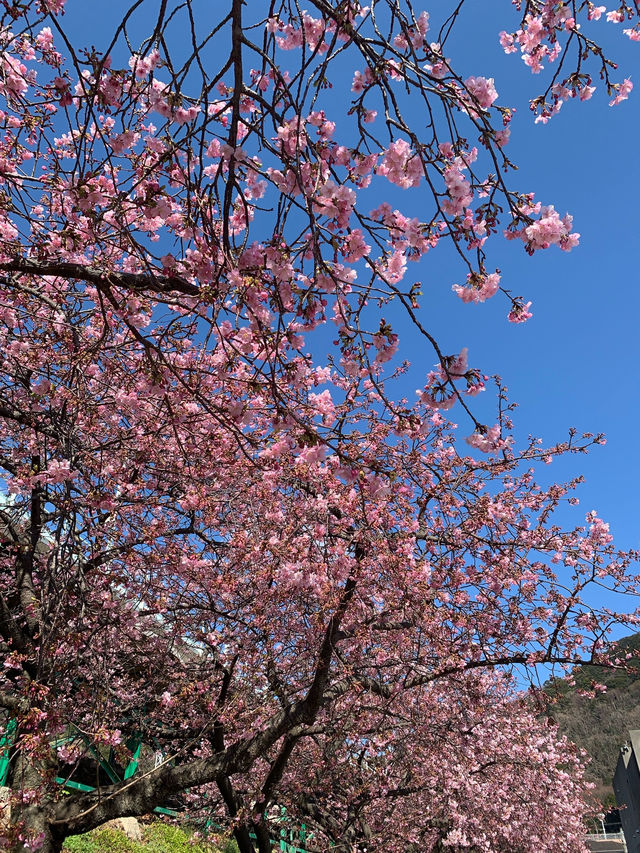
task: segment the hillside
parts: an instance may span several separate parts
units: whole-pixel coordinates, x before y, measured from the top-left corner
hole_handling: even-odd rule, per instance
[[[640,728],[640,659],[631,665],[634,671],[628,672],[596,666],[580,666],[573,671],[575,687],[560,679],[554,679],[545,685],[545,692],[557,698],[549,710],[550,715],[558,724],[562,733],[587,751],[592,759],[587,775],[597,784],[597,794],[603,798],[612,797],[612,780],[620,747],[625,742],[627,730]],[[630,652],[640,656],[640,632],[619,641],[615,646],[620,653]],[[580,691],[590,691],[593,682],[607,686],[607,692],[591,698],[580,695]]]

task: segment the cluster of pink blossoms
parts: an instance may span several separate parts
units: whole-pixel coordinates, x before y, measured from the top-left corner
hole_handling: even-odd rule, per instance
[[[519,46],[523,60],[533,73],[538,73],[542,70],[544,61],[553,62],[560,54],[563,48],[557,34],[563,30],[568,33],[579,32],[579,26],[574,17],[574,11],[567,2],[545,3],[539,14],[526,14],[522,28],[513,33],[500,32],[500,42],[506,53],[514,53]],[[589,100],[595,90],[590,77],[585,80],[583,75],[570,75],[567,79],[555,83],[551,90],[553,98],[552,103],[532,102],[532,109],[541,111],[535,121],[546,123],[568,99],[577,97],[581,100]],[[598,21],[605,13],[607,22],[616,24],[624,22],[628,13],[622,7],[608,12],[604,5],[596,6],[589,1],[587,16],[588,21]],[[612,107],[626,99],[633,87],[629,77],[620,83],[608,83],[610,93],[612,89],[617,93],[610,103]],[[634,27],[625,29],[624,33],[633,41],[640,41],[640,23]]]
[[[314,207],[318,212],[335,220],[338,228],[342,229],[347,227],[356,201],[356,194],[354,190],[344,185],[337,186],[333,181],[329,180],[319,190],[314,200]]]
[[[485,390],[483,379],[478,370],[470,368],[468,362],[468,350],[465,346],[457,356],[444,357],[438,369],[428,373],[424,389],[416,391],[419,401],[430,408],[445,411],[451,409],[458,398],[458,393],[452,383],[462,380],[466,381],[467,385],[464,394],[474,396]]]
[[[461,286],[457,284],[452,285],[452,289],[464,303],[480,303],[494,296],[499,288],[500,276],[497,272],[489,274],[469,273],[467,276],[466,286]]]
[[[25,65],[16,57],[7,52],[3,52],[0,56],[0,93],[10,101],[25,94],[29,87],[29,82],[32,81],[33,73],[29,74]]]
[[[410,28],[406,35],[402,33],[395,36],[393,43],[395,47],[402,50],[407,49],[409,42],[415,50],[419,50],[423,46],[425,37],[429,27],[429,13],[423,10],[417,19],[415,28]]]
[[[270,19],[268,27],[270,31],[279,33],[277,40],[278,47],[283,50],[291,50],[301,47],[304,43],[312,50],[318,49],[320,53],[325,53],[329,47],[323,40],[328,27],[322,19],[316,19],[304,12],[302,29],[291,24],[283,25],[279,24],[275,18]]]
[[[369,254],[371,246],[365,242],[363,232],[359,229],[354,229],[344,238],[343,252],[348,263],[352,263],[356,262]]]
[[[472,447],[484,453],[489,453],[508,447],[508,442],[501,437],[501,427],[497,424],[487,429],[485,432],[476,431],[466,439],[467,443]]]
[[[467,164],[460,157],[456,157],[451,165],[446,168],[444,172],[444,180],[449,198],[442,201],[441,204],[442,210],[447,214],[453,216],[462,215],[473,199],[473,193],[469,182],[462,172],[467,168]]]
[[[529,310],[532,304],[531,301],[525,303],[521,301],[516,301],[508,315],[508,320],[512,323],[521,323],[525,322],[533,316],[531,311]]]
[[[523,61],[534,73],[538,73],[542,70],[544,60],[551,62],[555,61],[561,52],[561,44],[555,37],[556,28],[570,30],[576,25],[568,6],[562,3],[558,4],[546,4],[540,15],[527,14],[525,18],[524,27],[513,33],[508,33],[504,31],[500,33],[500,42],[506,53],[514,53],[519,45]]]
[[[295,157],[307,144],[307,138],[303,119],[297,116],[285,122],[277,129],[277,137],[282,151],[291,157]]]
[[[606,13],[606,18],[608,22],[615,23],[623,23],[626,19],[625,12],[620,9],[618,9]],[[640,41],[640,24],[636,24],[635,28],[627,28],[623,30],[624,34],[628,36],[633,41]],[[597,19],[606,11],[606,7],[602,6],[594,7],[589,11],[589,18],[592,19],[592,13],[598,13],[597,16],[593,14],[593,19]]]
[[[627,99],[633,88],[633,84],[629,78],[626,78],[623,82],[614,86],[616,90],[616,95],[610,102],[610,106],[614,106]],[[640,40],[640,32],[638,32],[638,39],[635,40]]]
[[[443,176],[448,197],[441,202],[442,211],[451,216],[469,215],[468,221],[463,227],[467,229],[473,229],[473,217],[468,208],[473,198],[473,192],[470,183],[463,173],[475,162],[478,156],[478,151],[475,147],[461,156],[456,156],[452,143],[439,143],[439,154],[452,161],[444,168]]]
[[[377,351],[375,360],[377,364],[381,364],[390,361],[397,351],[399,342],[398,335],[388,330],[377,332],[372,337],[372,342]],[[384,321],[381,324],[383,327]]]
[[[317,132],[319,136],[323,141],[327,141],[332,137],[336,127],[335,123],[327,119],[324,110],[310,112],[307,122],[317,128]]]
[[[578,245],[580,234],[571,232],[573,218],[568,214],[561,218],[553,206],[536,206],[540,214],[540,218],[528,226],[516,232],[506,232],[507,239],[512,239],[517,236],[521,238],[526,245],[527,251],[532,252],[539,249],[546,249],[553,245],[557,245],[564,251],[569,251]]]
[[[493,78],[478,77],[472,76],[465,80],[465,86],[469,92],[478,102],[482,108],[487,109],[494,103],[498,96],[497,91],[495,87]]]
[[[405,189],[418,186],[424,173],[424,169],[420,158],[412,150],[410,145],[404,140],[399,140],[389,145],[380,164],[377,166],[376,173],[387,177],[389,181]]]
[[[152,50],[147,56],[143,57],[137,54],[133,54],[130,58],[128,63],[133,72],[136,77],[143,78],[160,65],[160,55],[158,50]]]
[[[64,14],[64,9],[66,0],[38,0],[38,9],[40,13],[45,14],[49,13],[54,14]]]
[[[382,223],[388,228],[390,245],[396,250],[401,249],[406,251],[408,259],[418,261],[430,248],[434,248],[439,240],[438,235],[428,228],[415,217],[409,218],[396,209],[392,208],[388,202],[384,202],[369,213],[371,218]]]

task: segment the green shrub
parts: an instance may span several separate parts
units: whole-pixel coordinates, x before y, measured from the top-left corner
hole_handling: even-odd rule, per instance
[[[222,853],[239,853],[239,849],[236,841],[233,837],[226,840],[226,841],[222,849]]]
[[[65,841],[63,849],[66,853],[144,853],[145,847],[141,844],[128,838],[124,832],[108,827],[102,827],[86,834],[68,837]]]
[[[63,848],[64,853],[239,853],[236,842],[229,838],[222,849],[204,841],[193,841],[191,832],[172,824],[156,821],[143,828],[143,842],[137,842],[130,839],[122,831],[107,827],[102,827],[83,835],[73,836],[66,839]]]
[[[205,848],[198,843],[192,842],[190,834],[180,827],[167,823],[155,822],[146,827],[144,834],[144,853],[206,853]]]

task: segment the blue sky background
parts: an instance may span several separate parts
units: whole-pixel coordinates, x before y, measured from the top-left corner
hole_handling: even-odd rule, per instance
[[[507,153],[520,169],[509,180],[511,188],[536,192],[536,199],[574,215],[574,229],[581,233],[581,245],[568,254],[554,248],[528,258],[520,241],[506,242],[498,237],[487,242],[487,269],[501,268],[503,286],[533,302],[534,317],[526,324],[512,325],[506,321],[507,303],[500,296],[481,305],[464,305],[450,290],[452,282],[464,280],[459,264],[453,268],[451,255],[439,247],[418,266],[410,264],[405,283],[421,279],[424,293],[422,317],[447,354],[469,347],[471,365],[488,374],[500,373],[518,407],[515,417],[517,438],[524,444],[528,434],[540,435],[548,445],[564,439],[571,425],[581,431],[606,432],[607,444],[586,456],[571,456],[553,463],[547,474],[559,480],[583,473],[588,480],[579,492],[579,510],[567,509],[563,523],[580,524],[586,512],[596,508],[609,523],[620,547],[640,546],[638,479],[640,472],[637,433],[640,405],[638,384],[640,296],[638,266],[638,223],[640,99],[640,48],[621,33],[624,26],[593,21],[592,32],[621,66],[613,79],[631,76],[637,88],[629,100],[611,109],[604,85],[596,79],[597,90],[592,100],[582,104],[570,102],[546,125],[535,125],[527,101],[545,87],[546,75],[533,76],[517,54],[505,55],[498,41],[498,31],[518,28],[518,13],[508,0],[469,0],[445,52],[460,75],[494,76],[500,104],[517,108]],[[75,41],[101,46],[100,37],[112,30],[124,3],[91,5],[96,17],[86,18],[86,0],[68,0],[64,27],[79,37]],[[405,387],[410,400],[435,360],[432,352],[418,355]],[[434,39],[441,13],[457,5],[447,0],[425,0],[424,6],[432,15]],[[421,213],[395,197],[388,199],[415,215]],[[411,353],[411,332],[404,327],[405,345]],[[479,404],[489,418],[488,400]],[[455,408],[450,414],[455,419],[462,417]]]
[[[501,104],[517,106],[507,155],[520,167],[510,181],[524,191],[535,191],[536,198],[574,216],[574,229],[581,233],[580,246],[568,254],[553,248],[529,258],[518,243],[494,241],[490,258],[502,270],[503,284],[533,301],[534,317],[523,325],[505,323],[503,306],[490,302],[476,306],[449,299],[438,320],[470,348],[470,361],[488,373],[499,372],[517,403],[516,430],[522,440],[530,432],[550,443],[563,438],[569,425],[581,431],[606,432],[607,444],[586,456],[572,456],[551,466],[554,477],[583,473],[588,480],[580,490],[580,516],[594,507],[609,521],[619,546],[640,546],[637,429],[640,406],[638,371],[640,348],[638,317],[640,313],[639,233],[636,210],[640,179],[640,159],[637,155],[640,107],[640,63],[640,44],[629,42],[620,25],[592,22],[593,33],[620,65],[615,80],[631,76],[637,88],[628,101],[610,108],[604,85],[594,79],[597,89],[591,102],[566,104],[547,125],[535,125],[527,101],[542,88],[543,77],[532,75],[517,54],[504,55],[496,36],[501,29],[514,30],[516,14],[507,3],[470,2],[467,11],[472,13],[451,44],[450,53],[463,66],[460,73],[494,76]]]
[[[505,2],[474,0],[466,6],[467,18],[445,50],[460,74],[494,76],[500,104],[517,107],[507,154],[520,168],[510,177],[510,186],[536,193],[536,199],[574,216],[574,229],[581,234],[580,246],[567,254],[555,248],[527,256],[520,242],[487,241],[488,269],[500,267],[504,286],[532,301],[533,318],[523,325],[508,324],[504,302],[497,297],[482,305],[466,305],[442,292],[432,303],[432,326],[447,353],[468,345],[471,364],[490,374],[499,373],[518,405],[515,415],[516,438],[522,445],[529,434],[542,437],[546,445],[564,439],[569,427],[606,434],[607,444],[585,455],[571,455],[553,462],[541,476],[561,480],[580,474],[587,479],[577,492],[581,505],[560,509],[558,521],[569,526],[582,523],[586,512],[594,508],[609,523],[618,548],[640,548],[640,459],[637,436],[640,407],[638,318],[640,314],[639,230],[636,212],[640,178],[640,159],[637,155],[640,126],[640,46],[622,34],[623,26],[593,21],[592,34],[619,64],[616,81],[631,75],[636,87],[629,100],[611,108],[604,84],[595,78],[596,92],[589,103],[568,102],[547,125],[535,124],[527,102],[547,85],[545,75],[532,75],[517,54],[505,55],[497,40],[499,31],[517,29],[517,13]],[[602,603],[625,611],[635,609],[640,602],[612,596]]]

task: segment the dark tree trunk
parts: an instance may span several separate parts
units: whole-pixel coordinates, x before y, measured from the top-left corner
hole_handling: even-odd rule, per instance
[[[254,831],[256,836],[259,853],[271,853],[274,845],[267,828],[264,823],[256,823],[254,826]]]

